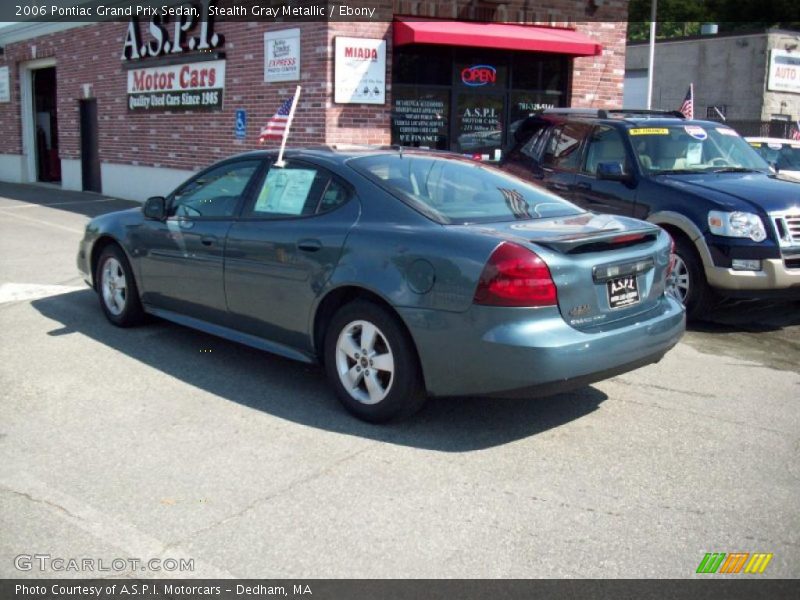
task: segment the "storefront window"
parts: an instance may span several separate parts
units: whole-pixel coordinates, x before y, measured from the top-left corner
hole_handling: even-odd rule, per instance
[[[393,95],[392,122],[392,139],[394,143],[406,146],[424,147],[442,150],[449,149],[449,127],[450,93],[446,90],[429,89],[404,86],[396,89]]]
[[[420,45],[395,48],[393,71],[392,143],[448,150],[495,159],[521,120],[540,109],[567,105],[566,89],[570,59],[565,56],[548,54]]]

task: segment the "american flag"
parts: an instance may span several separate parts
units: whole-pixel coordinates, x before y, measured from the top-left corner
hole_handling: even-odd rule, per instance
[[[509,209],[517,219],[530,219],[531,217],[529,205],[520,192],[514,189],[502,188],[498,188],[502,195]]]
[[[690,85],[682,104],[679,110],[687,119],[693,119],[693,84]]]
[[[275,114],[261,130],[259,138],[259,143],[264,143],[270,139],[282,139],[285,132],[292,103],[292,99],[288,99],[282,103]]]
[[[791,139],[796,141],[800,141],[800,120],[796,121],[796,122],[790,135]]]

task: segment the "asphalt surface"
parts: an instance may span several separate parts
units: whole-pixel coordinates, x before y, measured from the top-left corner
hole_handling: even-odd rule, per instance
[[[15,557],[34,554],[94,560],[193,558],[194,570],[167,576],[536,578],[541,577],[692,577],[705,552],[766,552],[775,554],[762,577],[800,577],[800,304],[752,303],[724,306],[714,322],[700,324],[662,362],[570,394],[536,400],[432,400],[418,416],[401,424],[380,427],[357,422],[340,408],[319,370],[161,321],[125,331],[105,321],[95,296],[80,280],[75,267],[76,246],[88,217],[131,205],[122,201],[40,187],[0,185],[0,577],[165,576],[165,572],[124,568],[102,573],[15,568]]]

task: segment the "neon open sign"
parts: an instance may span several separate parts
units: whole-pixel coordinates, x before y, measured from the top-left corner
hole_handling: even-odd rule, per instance
[[[495,67],[488,65],[476,65],[464,68],[461,72],[461,80],[466,85],[475,87],[482,86],[489,84],[494,85],[497,77]]]

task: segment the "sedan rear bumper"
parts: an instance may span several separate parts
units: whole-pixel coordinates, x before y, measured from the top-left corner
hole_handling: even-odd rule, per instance
[[[580,331],[566,324],[557,307],[535,308],[510,308],[473,306],[463,314],[417,309],[398,309],[416,342],[429,394],[436,396],[471,395],[511,396],[551,394],[586,385],[657,361],[678,342],[685,329],[685,314],[681,304],[666,295],[653,310],[607,330]]]

